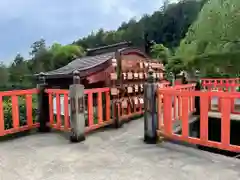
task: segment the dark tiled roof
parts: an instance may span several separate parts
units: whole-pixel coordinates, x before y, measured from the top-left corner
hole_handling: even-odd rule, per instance
[[[45,73],[46,77],[49,78],[59,78],[68,77],[72,76],[74,71],[77,70],[80,72],[80,76],[87,76],[92,73],[102,70],[108,62],[107,61],[112,58],[115,58],[115,52],[118,51],[120,52],[125,51],[131,51],[133,50],[138,52],[146,56],[144,53],[142,53],[140,49],[138,49],[131,47],[131,42],[123,42],[115,44],[114,44],[107,46],[100,47],[92,49],[88,49],[87,53],[87,57],[79,58],[71,62],[67,65],[58,69],[48,72]],[[39,74],[35,75],[38,76]]]
[[[67,65],[58,69],[51,71],[46,73],[46,75],[50,77],[52,76],[63,75],[67,75],[72,74],[72,72],[76,70],[81,71],[82,71],[93,68],[107,61],[115,56],[115,52],[108,52],[110,53],[106,53],[94,56],[88,56],[81,58],[79,58],[71,62]]]
[[[87,55],[91,56],[96,55],[102,54],[104,53],[118,51],[116,50],[126,48],[131,46],[133,44],[130,42],[122,42],[118,43],[106,46],[99,47],[97,48],[87,49]]]

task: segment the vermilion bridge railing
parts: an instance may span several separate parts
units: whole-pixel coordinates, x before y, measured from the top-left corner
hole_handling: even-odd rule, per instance
[[[179,96],[173,96],[172,99],[172,115],[173,113],[172,120],[175,121],[181,119],[182,115],[182,98]],[[166,91],[170,91],[174,90],[182,92],[182,91],[187,92],[194,91],[195,89],[196,84],[187,84],[183,85],[177,85],[173,87],[168,87],[158,88]],[[158,117],[160,122],[164,122],[161,119],[163,118],[163,114],[164,102],[163,94],[157,93],[158,99]],[[195,109],[194,102],[195,102],[194,97],[189,97],[189,110],[188,108],[189,113],[193,113]]]
[[[110,88],[98,88],[96,89],[88,89],[84,90],[85,97],[86,113],[86,132],[87,132],[103,127],[112,123],[111,114]],[[70,129],[70,113],[69,108],[70,110],[69,94],[69,90],[53,89],[48,89],[47,88],[46,93],[48,93],[49,99],[49,104],[50,120],[49,125],[53,128],[59,130],[69,131]]]
[[[129,119],[130,118],[138,116],[143,114],[144,112],[144,102],[143,95],[142,93],[140,94],[135,94],[135,96],[131,98],[118,97],[120,98],[118,99],[128,99],[119,104],[118,116],[120,121],[124,121]],[[170,83],[168,82],[161,82],[163,83],[158,83],[158,85],[160,88],[164,88],[169,87]],[[127,102],[127,105],[123,103]]]
[[[201,79],[202,84],[202,88],[206,91],[210,91],[227,92],[237,92],[237,91],[240,86],[240,78],[228,78],[230,79],[223,78],[220,78],[216,79]],[[208,97],[212,99],[209,100],[209,110],[214,111],[221,111],[222,104],[221,103],[220,97]],[[231,113],[234,114],[240,114],[240,111],[238,110],[240,107],[240,102],[239,98],[231,98]],[[215,105],[218,104],[217,109],[213,106],[217,106]]]
[[[39,123],[34,120],[33,117],[33,96],[39,93],[37,92],[40,92],[36,89],[30,89],[28,90],[19,90],[0,92],[0,136],[17,133],[23,131],[29,130],[33,128],[39,127]],[[19,109],[20,106],[24,106],[24,120],[20,119],[20,113],[22,113]],[[20,100],[25,102],[23,104],[19,104]],[[10,117],[6,117],[6,114],[10,115]]]
[[[215,90],[219,91],[223,91],[234,92],[236,91],[236,87],[237,89],[240,85],[240,78],[231,78],[227,79],[223,78],[213,79],[208,79],[204,78],[206,79],[201,79],[202,85],[203,88],[209,91]]]
[[[240,152],[240,147],[230,143],[230,128],[232,99],[240,99],[240,93],[234,92],[207,92],[195,91],[195,84],[188,84],[186,85],[179,85],[172,87],[161,86],[157,92],[158,100],[158,119],[159,123],[158,132],[163,136],[173,139],[187,142],[236,152]],[[39,127],[39,122],[36,122],[34,115],[33,103],[36,103],[37,95],[40,92],[36,89],[31,89],[27,90],[19,90],[3,92],[0,92],[0,136],[16,133],[34,128]],[[99,88],[97,89],[85,90],[84,92],[86,99],[86,132],[92,131],[110,124],[113,123],[113,116],[111,112],[111,107],[110,88]],[[69,104],[69,90],[52,89],[48,89],[45,91],[48,95],[49,99],[49,126],[56,130],[69,131],[70,129]],[[221,115],[221,141],[219,142],[212,141],[208,139],[208,105],[213,97],[219,98],[221,103],[225,107],[220,109]],[[200,138],[189,137],[189,116],[195,111],[194,102],[195,97],[200,97]],[[180,120],[182,125],[182,134],[174,134],[172,126],[175,120]],[[11,108],[11,118],[5,118],[5,102],[8,102],[12,105],[6,106]],[[26,113],[23,122],[21,122],[19,109],[24,105]],[[8,121],[9,125],[7,127],[5,122]],[[24,103],[21,102],[24,98]]]
[[[39,91],[38,89],[30,89],[28,90],[19,90],[0,92],[0,137],[6,135],[28,130],[39,127],[41,123],[37,122],[38,102],[37,102]],[[112,101],[110,95],[110,88],[98,88],[94,89],[88,89],[84,90],[85,97],[86,117],[86,132],[92,131],[99,128],[106,126],[113,123],[114,115],[111,110],[112,110]],[[46,89],[44,92],[48,94],[49,112],[49,120],[47,125],[52,128],[57,130],[64,131],[70,131],[70,113],[69,90],[55,89]],[[127,111],[121,109],[118,115],[120,120],[133,117],[137,115],[141,115],[144,113],[142,101],[141,103],[139,97],[136,103],[136,101],[133,109],[128,106]],[[165,87],[169,85],[169,82],[159,84],[161,87]],[[24,108],[23,114],[21,110]],[[21,104],[18,103],[21,99]]]
[[[161,103],[163,98],[163,108],[158,108],[158,133],[159,135],[172,140],[176,140],[199,145],[211,147],[234,152],[240,152],[240,146],[235,144],[231,144],[230,137],[231,105],[232,107],[231,100],[233,98],[240,98],[240,93],[234,92],[217,92],[185,91],[180,91],[175,89],[171,89],[158,89],[158,103],[162,104]],[[221,138],[220,142],[211,140],[209,140],[209,123],[208,116],[209,110],[208,106],[209,104],[209,100],[214,97],[217,97],[224,106],[220,111],[221,115]],[[189,121],[191,116],[189,116],[191,107],[190,99],[194,97],[200,97],[200,135],[198,138],[189,136]],[[172,99],[177,97],[181,99],[181,130],[182,128],[181,134],[175,133],[173,127],[174,119],[172,110]]]

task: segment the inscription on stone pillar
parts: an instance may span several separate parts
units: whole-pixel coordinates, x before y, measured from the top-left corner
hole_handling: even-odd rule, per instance
[[[84,97],[80,97],[79,99],[78,97],[78,113],[84,113]]]
[[[71,106],[71,111],[72,113],[76,113],[76,103],[75,98],[71,98],[70,100]]]
[[[84,97],[78,97],[77,100],[76,102],[76,98],[75,100],[75,98],[71,98],[71,111],[72,113],[76,113],[77,111],[76,112],[77,107],[76,109],[76,103],[77,101],[79,103],[77,104],[78,108],[78,113],[84,113]]]

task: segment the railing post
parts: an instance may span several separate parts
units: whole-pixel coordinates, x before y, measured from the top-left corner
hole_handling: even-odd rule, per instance
[[[149,144],[153,144],[157,143],[158,138],[157,133],[158,122],[157,119],[158,119],[157,114],[157,103],[156,99],[157,97],[157,93],[156,95],[158,85],[155,82],[153,75],[153,71],[150,69],[148,73],[148,78],[147,83],[144,84],[144,110],[145,108],[144,117],[144,139],[145,143]]]
[[[183,73],[182,78],[182,84],[188,84],[188,81],[186,77],[185,73]]]
[[[81,83],[80,85],[80,78],[79,73],[78,71],[74,71],[73,74],[73,83],[74,84],[70,85],[70,111],[71,109],[70,116],[70,124],[71,130],[70,141],[73,142],[77,142],[84,141],[85,139],[85,104],[84,91],[84,87]]]
[[[194,103],[195,108],[195,112],[194,115],[200,115],[200,97],[199,96],[195,96],[195,102],[194,100],[195,105]],[[201,81],[199,75],[199,74],[200,73],[196,72],[196,76],[197,78],[195,90],[197,91],[201,91],[202,87],[201,89]],[[211,101],[210,102],[211,104]]]
[[[171,86],[174,87],[175,85],[175,77],[173,73],[171,72],[169,73],[171,81]]]
[[[114,125],[113,123],[114,128],[115,128],[117,129],[122,127],[123,125],[123,124],[120,120],[120,108],[121,103],[118,98],[114,103],[113,105],[114,119]]]
[[[49,98],[47,93],[45,93],[45,90],[47,87],[45,74],[42,72],[41,72],[38,77],[38,81],[37,88],[39,90],[38,99],[38,122],[40,123],[39,132],[49,132],[50,130],[50,126],[49,128],[48,124],[50,118],[49,117],[49,102],[48,98]]]

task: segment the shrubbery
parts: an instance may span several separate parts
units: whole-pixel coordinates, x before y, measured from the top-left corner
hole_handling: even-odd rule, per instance
[[[5,129],[9,129],[13,127],[12,109],[12,105],[11,98],[9,97],[5,97],[3,100],[3,105],[4,117]],[[19,96],[18,98],[19,116],[20,126],[26,125],[27,123],[27,116],[26,101],[24,96]],[[36,122],[37,118],[37,97],[35,96],[33,96],[32,105],[32,116],[33,122]]]

